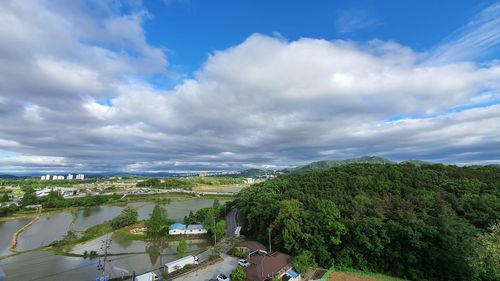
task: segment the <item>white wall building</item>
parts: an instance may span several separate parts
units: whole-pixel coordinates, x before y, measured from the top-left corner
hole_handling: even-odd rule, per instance
[[[48,196],[48,195],[52,189],[46,188],[36,191],[35,192],[36,197],[39,197],[37,198]]]
[[[58,176],[57,175],[53,175],[52,178],[52,180],[57,180],[58,178]]]
[[[74,177],[72,174],[68,174],[67,176],[67,180],[73,180],[73,176]]]
[[[169,228],[169,234],[172,235],[181,235],[179,234],[192,235],[203,234],[207,233],[207,232],[206,228],[205,230],[202,224],[198,224],[186,225],[178,223],[174,223],[176,224],[172,224]]]
[[[77,174],[76,177],[77,180],[84,180],[84,174]]]

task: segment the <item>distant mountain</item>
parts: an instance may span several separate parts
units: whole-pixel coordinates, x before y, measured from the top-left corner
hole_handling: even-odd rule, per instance
[[[347,159],[343,160],[326,160],[314,162],[306,165],[288,169],[288,172],[293,173],[299,173],[311,170],[316,170],[327,169],[327,168],[339,166],[351,164],[393,164],[397,163],[381,157],[373,156],[363,156],[363,157]]]
[[[246,177],[244,178],[257,177],[267,175],[273,175],[276,173],[272,170],[265,170],[253,168],[254,169],[249,169],[241,171],[240,174],[236,175],[239,177]]]
[[[19,177],[17,176],[5,174],[4,175],[0,175],[0,178],[3,178],[14,179]]]

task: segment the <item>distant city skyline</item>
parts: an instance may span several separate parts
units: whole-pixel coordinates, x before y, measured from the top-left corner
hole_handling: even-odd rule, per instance
[[[0,174],[42,174],[60,171],[81,171],[86,173],[235,170],[251,168],[279,169],[325,159],[342,159],[372,155],[399,161],[414,159],[460,165],[483,164],[500,164],[500,1],[355,1],[208,1],[196,0],[144,1],[6,1],[0,3],[0,112]]]

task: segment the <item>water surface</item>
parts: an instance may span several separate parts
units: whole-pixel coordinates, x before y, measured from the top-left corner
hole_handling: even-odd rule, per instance
[[[11,242],[11,239],[15,232],[31,221],[32,218],[21,218],[13,220],[4,221],[0,222],[0,256],[6,256],[11,254],[14,252],[9,251],[10,246]]]
[[[73,217],[69,212],[66,211],[62,212],[57,212],[44,214],[32,225],[26,230],[19,235],[17,247],[18,250],[30,250],[42,246],[48,245],[54,241],[62,239],[66,233],[70,224],[71,224]]]

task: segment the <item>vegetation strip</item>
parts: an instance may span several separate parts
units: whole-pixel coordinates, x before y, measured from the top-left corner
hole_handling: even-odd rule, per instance
[[[17,244],[18,236],[23,232],[34,224],[40,217],[42,208],[39,208],[39,210],[33,220],[31,221],[27,224],[14,233],[14,234],[11,240],[11,244],[9,250],[15,252],[13,251],[17,251]]]

